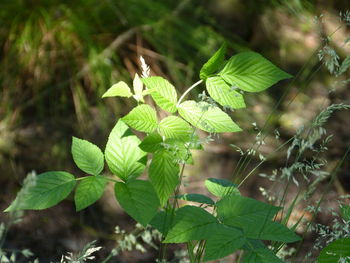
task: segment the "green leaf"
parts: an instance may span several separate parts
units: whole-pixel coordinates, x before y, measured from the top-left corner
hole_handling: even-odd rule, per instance
[[[244,100],[243,95],[229,86],[221,77],[217,76],[213,77],[207,78],[206,83],[206,87],[209,94],[213,99],[221,105],[225,107],[228,107],[234,109],[245,108],[246,106]]]
[[[241,130],[232,120],[229,115],[224,112],[219,108],[211,105],[206,102],[197,102],[190,100],[191,101],[186,101],[180,104],[178,109],[180,114],[183,118],[194,126],[205,131],[210,132],[216,133],[227,132],[237,132]]]
[[[288,243],[299,241],[301,238],[288,228],[285,226],[281,224],[276,222],[267,221],[262,224],[258,225],[257,224],[255,228],[251,228],[249,231],[245,231],[246,236],[249,238],[264,240],[268,240],[281,242]]]
[[[149,168],[149,176],[150,180],[156,191],[160,201],[161,205],[163,206],[174,191],[176,187],[179,182],[179,166],[175,161],[174,163],[174,158],[168,151],[164,149],[155,153]]]
[[[177,199],[184,200],[194,202],[211,205],[214,205],[215,203],[212,199],[204,195],[200,194],[192,193],[194,194],[188,194],[178,195],[174,197]]]
[[[176,163],[182,164],[184,163],[189,164],[193,164],[193,161],[191,152],[189,148],[190,145],[186,144],[189,142],[180,141],[176,139],[166,139],[162,144],[162,145],[172,156],[173,161]]]
[[[243,263],[283,263],[283,261],[276,256],[272,251],[266,248],[260,248],[253,250],[246,253],[243,260]]]
[[[80,139],[73,136],[72,141],[72,150],[71,148],[73,159],[74,161],[79,168],[86,173],[92,175],[99,175],[103,169],[104,165],[104,156],[101,150],[95,145],[85,140]]]
[[[216,232],[207,240],[206,244],[206,248],[205,252],[204,261],[213,260],[217,259],[222,258],[231,254],[242,247],[246,241],[244,237],[242,232],[238,229],[230,227],[224,226],[223,228]]]
[[[337,75],[337,76],[341,75],[347,71],[349,69],[350,65],[350,56],[347,56],[343,61],[341,65],[338,70]]]
[[[249,227],[257,222],[259,224],[263,224],[268,221],[271,221],[275,215],[281,208],[270,205],[250,198],[237,195],[226,195],[224,198],[217,202],[217,210],[218,216],[221,222],[228,225],[238,227],[249,230]],[[256,224],[252,227],[256,229]]]
[[[125,181],[131,178],[135,178],[141,174],[145,168],[145,164],[141,162],[143,158],[145,158],[147,154],[141,150],[138,146],[140,144],[140,140],[134,135],[128,127],[123,121],[119,120],[113,129],[109,136],[105,151],[105,158],[111,172],[119,177]]]
[[[291,78],[292,76],[284,72],[274,65],[268,60],[259,54],[254,52],[242,52],[230,58],[230,59],[223,69],[219,74],[225,81],[231,85],[234,85],[243,90],[249,92],[257,92],[265,90],[279,81],[284,79]]]
[[[159,206],[159,201],[153,187],[149,181],[139,180],[130,180],[126,183],[118,182],[115,185],[115,194],[118,201],[123,209],[134,219],[138,222],[145,226],[149,223],[156,214]]]
[[[161,134],[167,138],[173,138],[181,140],[185,140],[189,139],[193,131],[191,127],[187,122],[180,118],[175,116],[169,116],[163,119],[162,119],[160,123],[159,124],[159,130]]]
[[[151,95],[154,100],[158,106],[164,110],[169,112],[174,113],[178,110],[176,109],[177,99],[177,94],[174,86],[165,79],[161,77],[156,76],[154,77],[143,78],[142,80],[146,87],[151,90]]]
[[[350,205],[340,205],[340,213],[343,219],[347,220],[345,221],[350,221]]]
[[[110,88],[103,94],[102,98],[109,97],[113,97],[117,96],[124,97],[131,97],[132,95],[130,89],[126,83],[122,81],[121,81],[116,84],[115,84]]]
[[[233,194],[234,195],[240,195],[240,193],[238,189],[236,184],[235,184],[230,181],[223,179],[212,178],[208,178],[205,182],[205,185],[209,192],[213,194],[214,196],[222,198],[224,196]]]
[[[139,146],[143,151],[148,152],[154,152],[163,147],[160,145],[163,141],[161,136],[157,133],[151,133],[143,139],[143,140]]]
[[[283,225],[276,222],[271,221],[274,216],[281,208],[277,207],[249,198],[237,195],[232,195],[230,196],[226,196],[217,203],[217,209],[218,217],[222,223],[227,225],[241,228],[244,232],[244,234],[247,238],[278,241],[283,242],[294,242],[301,239],[292,231]]]
[[[76,183],[76,181],[73,175],[69,173],[61,171],[50,171],[52,172],[47,172],[37,175],[36,178],[35,184],[29,187],[26,191],[21,193],[5,211],[6,212],[14,211],[19,210],[40,210],[48,208],[54,206],[67,197],[73,189]]]
[[[163,242],[166,243],[181,243],[193,240],[204,240],[210,238],[218,229],[222,227],[218,222],[216,218],[204,209],[194,206],[186,206],[179,208],[176,212],[174,223]]]
[[[150,222],[149,224],[160,232],[164,236],[166,236],[174,220],[175,213],[170,211],[167,212],[163,211],[159,211]]]
[[[98,200],[102,195],[104,191],[107,181],[104,177],[100,176],[90,176],[81,180],[81,181],[78,185],[77,190],[76,188],[74,199],[75,199],[76,211],[79,211],[89,206]]]
[[[219,70],[222,65],[224,61],[226,50],[226,43],[224,43],[215,53],[202,67],[200,71],[200,79],[204,80],[210,75],[214,73],[218,70]]]
[[[143,104],[136,107],[124,117],[123,116],[122,120],[131,127],[136,130],[145,132],[149,133],[154,131],[157,127],[158,123],[156,112],[153,108],[146,104]]]
[[[349,262],[347,261],[341,261],[342,257],[344,259],[348,257],[350,257],[350,239],[348,236],[347,238],[343,238],[336,240],[332,242],[324,248],[322,250],[318,258],[317,259],[317,263],[326,263],[345,262]]]

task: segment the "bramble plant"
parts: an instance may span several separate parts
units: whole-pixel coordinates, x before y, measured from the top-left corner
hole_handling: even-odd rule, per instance
[[[72,144],[72,155],[75,163],[88,176],[76,178],[68,172],[60,171],[45,172],[36,176],[36,182],[18,196],[5,211],[30,210],[39,210],[51,207],[67,197],[75,189],[74,197],[76,210],[79,211],[91,205],[101,197],[108,182],[114,183],[116,199],[127,214],[144,226],[150,225],[159,231],[163,237],[159,260],[165,260],[166,243],[186,243],[191,262],[200,262],[222,258],[239,250],[244,251],[243,262],[283,262],[274,253],[279,250],[270,250],[262,241],[273,241],[276,248],[301,239],[295,233],[284,225],[274,220],[276,214],[281,208],[240,195],[238,187],[230,181],[212,178],[205,180],[206,188],[216,199],[197,193],[179,193],[186,164],[192,164],[191,149],[202,149],[202,143],[196,134],[196,128],[212,134],[227,132],[238,132],[242,130],[221,107],[225,109],[241,109],[246,107],[243,92],[261,92],[279,81],[292,77],[255,52],[242,52],[225,61],[226,46],[224,44],[204,65],[200,72],[200,80],[187,89],[179,99],[175,87],[167,80],[158,76],[150,76],[150,70],[142,58],[142,78],[136,74],[133,83],[133,93],[125,82],[117,82],[102,97],[133,97],[138,105],[116,123],[109,136],[104,153],[95,145],[85,140],[73,137]],[[202,96],[203,101],[184,100],[188,93],[204,81],[209,96]],[[180,206],[178,200],[185,200],[198,203],[199,206],[190,205]],[[165,110],[169,115],[159,121],[156,111]],[[146,133],[143,140],[137,137],[131,129]],[[113,176],[103,174],[105,160]],[[148,180],[137,179],[147,168]]]

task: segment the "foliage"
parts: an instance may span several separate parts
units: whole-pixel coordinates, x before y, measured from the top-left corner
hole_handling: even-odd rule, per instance
[[[13,211],[29,209],[45,209],[55,205],[69,194],[78,182],[75,194],[76,209],[81,210],[92,204],[101,197],[107,181],[115,183],[115,195],[122,208],[134,219],[146,227],[149,223],[163,234],[163,243],[186,243],[193,263],[221,258],[239,250],[246,251],[245,262],[259,262],[260,257],[267,257],[279,262],[277,257],[260,240],[267,240],[288,243],[301,239],[284,225],[273,220],[280,208],[240,195],[236,185],[228,181],[216,179],[208,179],[205,184],[209,191],[219,198],[215,201],[199,194],[190,194],[178,195],[184,169],[191,158],[191,151],[197,143],[193,143],[196,139],[196,128],[212,133],[238,132],[242,129],[232,121],[230,116],[214,103],[202,101],[198,102],[191,100],[183,101],[187,91],[178,100],[175,87],[168,81],[160,77],[149,76],[144,71],[141,83],[136,74],[134,82],[134,94],[126,83],[119,83],[111,87],[103,96],[120,96],[133,97],[139,104],[124,117],[118,120],[109,137],[104,154],[97,146],[87,141],[73,137],[72,152],[74,162],[88,176],[77,178],[66,172],[49,172],[38,175],[35,184],[31,186],[23,197],[23,202],[19,204],[17,198],[5,211]],[[243,96],[239,91],[260,92],[282,79],[290,78],[289,74],[285,73],[260,55],[253,52],[240,53],[234,56],[223,66],[224,46],[203,66],[200,76],[202,80],[191,86],[188,92],[205,80],[209,93],[214,94],[211,99],[224,106],[235,108],[245,107]],[[144,103],[146,95],[150,95],[156,105],[161,109],[174,114],[178,112],[179,116],[173,115],[166,117],[159,122],[156,109],[149,104]],[[136,179],[144,172],[149,154],[153,154],[148,171],[149,180]],[[200,206],[187,205],[179,208],[178,199],[184,199],[200,202]],[[103,156],[115,178],[102,174],[104,167]],[[142,142],[129,128],[148,134]],[[215,210],[208,212],[202,205],[212,206]],[[146,86],[143,91],[142,83]],[[237,91],[232,90],[233,85]]]

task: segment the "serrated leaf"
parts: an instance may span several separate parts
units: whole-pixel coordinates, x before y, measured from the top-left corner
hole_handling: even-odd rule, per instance
[[[178,108],[180,114],[183,118],[194,126],[205,131],[214,133],[229,132],[237,132],[241,130],[232,120],[229,115],[224,112],[219,108],[211,105],[206,102],[197,102],[190,100],[191,101],[186,101],[180,104]]]
[[[158,122],[156,112],[152,107],[146,104],[143,104],[136,107],[124,117],[122,119],[124,122],[132,128],[136,130],[145,132],[149,133],[154,131],[157,127],[158,126]]]
[[[179,176],[178,178],[179,170],[179,165],[174,161],[174,157],[165,149],[155,153],[149,168],[149,177],[152,184],[155,189],[161,204],[163,206],[174,191],[176,187],[179,182]]]
[[[71,150],[74,161],[79,168],[86,173],[92,175],[99,175],[103,169],[104,165],[104,156],[101,150],[95,145],[85,140],[80,139],[73,136],[72,141],[72,146]]]
[[[242,52],[230,58],[228,62],[219,74],[226,82],[248,92],[257,92],[265,90],[279,81],[284,79],[291,78],[292,76],[284,72],[274,65],[268,60],[259,54],[254,52]]]
[[[162,137],[157,133],[152,133],[150,134],[144,138],[140,145],[139,144],[140,149],[146,152],[154,152],[162,148],[161,144],[163,141]]]
[[[162,119],[160,123],[159,124],[159,130],[161,134],[167,138],[173,138],[181,140],[185,140],[189,139],[193,131],[191,127],[187,122],[180,118],[175,116],[169,116],[163,119]]]
[[[111,172],[119,177],[124,181],[125,181],[131,178],[135,178],[141,174],[145,168],[145,163],[142,162],[142,159],[146,157],[147,153],[143,152],[138,146],[140,144],[140,140],[134,135],[125,123],[121,120],[119,120],[111,132],[109,136],[105,151],[105,158]]]
[[[206,244],[206,248],[205,252],[204,261],[219,259],[229,255],[233,253],[242,247],[246,241],[244,237],[242,232],[238,229],[230,227],[223,226],[223,228],[217,231],[207,240]]]
[[[243,260],[243,263],[283,263],[283,261],[276,256],[272,251],[266,248],[257,248],[259,249],[252,250],[246,253]]]
[[[5,211],[6,212],[14,211],[19,210],[40,210],[48,208],[54,206],[67,197],[73,189],[76,183],[76,181],[73,175],[69,173],[61,171],[50,171],[52,172],[47,172],[37,175],[36,178],[35,184],[29,187],[26,191],[21,193]]]
[[[214,205],[215,203],[212,199],[204,195],[200,194],[192,193],[194,194],[184,194],[175,196],[176,199],[184,200],[194,202],[211,205]]]
[[[81,180],[81,181],[78,185],[77,189],[76,189],[74,198],[75,200],[76,211],[79,211],[89,206],[97,201],[102,195],[104,191],[107,181],[104,177],[100,176],[90,176]]]
[[[332,242],[324,248],[322,250],[318,258],[317,259],[317,263],[326,263],[345,262],[349,262],[347,261],[341,261],[342,257],[344,259],[350,257],[350,239],[348,236],[347,238],[343,238],[336,240]]]
[[[113,97],[117,96],[124,97],[131,97],[132,95],[131,91],[127,84],[125,82],[121,81],[116,84],[115,84],[110,88],[103,94],[102,98],[109,97]]]
[[[203,240],[207,239],[213,235],[218,229],[222,227],[218,222],[216,218],[205,210],[201,208],[194,206],[186,206],[179,208],[176,212],[174,223],[163,242],[166,243],[181,243],[193,240]]]
[[[165,79],[161,77],[156,76],[154,77],[143,78],[142,80],[146,87],[151,90],[151,95],[154,100],[158,106],[164,110],[174,114],[177,110],[176,106],[177,102],[177,94],[175,88],[170,82]]]
[[[243,95],[236,90],[235,91],[233,86],[232,89],[221,77],[217,76],[213,77],[211,77],[207,78],[206,83],[206,87],[209,94],[212,98],[213,99],[221,105],[225,107],[229,107],[233,109],[245,108],[246,106],[244,100]]]
[[[150,182],[142,180],[131,180],[125,183],[119,182],[115,184],[115,194],[117,199],[121,206],[126,212],[128,214],[138,222],[145,226],[149,223],[156,214],[159,206],[159,201],[153,187]]]
[[[236,195],[240,195],[240,193],[237,187],[237,185],[228,180],[215,178],[209,178],[205,181],[205,185],[207,189],[207,190],[215,196],[221,198],[227,195],[232,195],[230,194]]]
[[[210,75],[214,73],[218,70],[219,70],[222,65],[224,61],[226,50],[226,43],[224,43],[214,54],[202,67],[200,71],[200,79],[204,80]]]

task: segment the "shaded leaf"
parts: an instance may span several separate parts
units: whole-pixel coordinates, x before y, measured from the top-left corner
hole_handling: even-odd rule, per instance
[[[233,253],[242,247],[246,241],[244,237],[242,232],[238,229],[230,227],[224,226],[222,228],[217,230],[206,242],[206,247],[204,259],[205,261],[217,259],[222,258],[229,255]]]
[[[332,242],[324,248],[322,250],[318,258],[317,259],[317,263],[326,263],[345,262],[349,262],[347,261],[341,261],[341,259],[349,259],[350,257],[350,239],[348,236],[347,238],[343,238],[336,240]]]
[[[85,140],[80,139],[73,136],[72,143],[72,150],[71,148],[73,159],[74,161],[79,168],[86,173],[92,175],[98,175],[102,172],[104,165],[104,156],[101,150],[95,145]]]
[[[160,144],[163,142],[162,137],[157,133],[151,133],[143,139],[143,140],[139,146],[143,151],[148,152],[154,152],[162,147]]]
[[[13,203],[4,211],[7,212],[19,210],[40,210],[44,209],[49,208],[57,204],[68,196],[73,189],[76,183],[76,181],[73,175],[69,173],[61,171],[50,171],[52,172],[47,172],[37,175],[36,178],[35,184],[33,185],[23,193],[22,193],[19,201],[17,198],[13,201]]]
[[[104,191],[107,181],[104,177],[100,176],[90,176],[81,180],[75,192],[74,200],[75,200],[76,211],[79,211],[89,206],[94,203],[99,199],[100,199]]]
[[[178,195],[174,197],[181,200],[184,200],[194,202],[211,205],[214,205],[215,203],[212,199],[204,195],[200,194],[192,193],[194,194],[188,194]]]
[[[186,206],[179,208],[176,212],[174,223],[163,242],[166,243],[181,243],[193,240],[203,240],[207,239],[213,235],[217,230],[217,229],[223,227],[218,222],[216,218],[205,210],[201,208],[194,206]]]
[[[121,206],[126,212],[128,214],[138,222],[145,226],[149,223],[156,214],[159,206],[159,201],[153,187],[150,182],[142,180],[130,180],[125,183],[119,182],[115,184],[115,194],[117,199]]]

